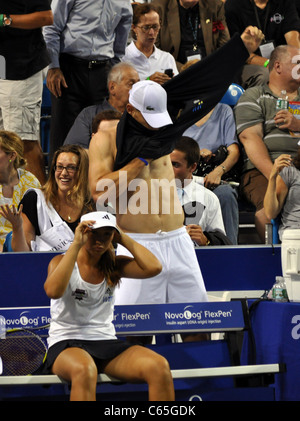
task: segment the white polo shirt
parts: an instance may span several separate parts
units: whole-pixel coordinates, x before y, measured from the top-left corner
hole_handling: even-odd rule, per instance
[[[173,70],[174,76],[178,74],[178,71],[174,57],[169,53],[161,50],[154,46],[154,50],[152,54],[149,58],[144,55],[136,46],[134,40],[125,48],[125,54],[122,59],[123,61],[131,63],[139,74],[140,80],[144,80],[156,72],[164,73],[165,70],[170,68]]]

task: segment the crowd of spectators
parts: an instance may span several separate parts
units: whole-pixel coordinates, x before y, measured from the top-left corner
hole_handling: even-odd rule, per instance
[[[275,72],[278,81],[283,79],[282,68],[285,74],[293,69],[287,65],[300,50],[299,2],[274,2],[270,0],[164,0],[116,2],[109,9],[102,0],[84,7],[75,1],[37,0],[28,7],[24,7],[22,1],[10,7],[0,1],[0,9],[3,13],[0,54],[7,59],[5,78],[0,79],[0,123],[3,131],[14,132],[22,139],[26,170],[31,171],[43,186],[52,171],[45,168],[38,139],[38,126],[42,89],[49,89],[51,93],[51,127],[48,141],[50,150],[48,160],[51,166],[53,156],[62,145],[77,145],[89,152],[89,145],[93,132],[93,120],[96,115],[106,110],[122,114],[126,108],[131,87],[139,80],[152,80],[162,85],[188,67],[212,54],[229,41],[237,31],[240,35],[249,24],[260,28],[265,37],[258,50],[254,52],[237,72],[233,81],[239,83],[246,91],[235,108],[220,103],[198,122],[192,126],[183,134],[196,140],[200,148],[200,161],[210,164],[211,171],[205,175],[204,184],[220,201],[225,232],[232,244],[238,244],[239,226],[239,200],[254,205],[256,226],[260,240],[264,242],[264,226],[271,221],[264,213],[263,202],[272,164],[279,154],[289,153],[293,159],[297,151],[295,129],[291,141],[286,141],[292,127],[279,124],[275,117],[276,100],[284,90],[287,100],[297,102],[299,84],[294,72],[291,78],[292,89],[285,83],[280,83],[280,89],[270,90]],[[236,167],[242,159],[244,164],[238,175],[237,183],[227,183],[225,173]],[[213,166],[219,145],[226,150],[223,161]],[[287,61],[283,53],[277,53],[279,44],[292,47]],[[260,111],[249,103],[249,99],[260,103]],[[270,121],[274,121],[277,138],[274,138]],[[256,100],[269,91],[269,99]],[[10,55],[10,49],[13,45],[18,54]],[[199,164],[194,174],[201,174]],[[264,145],[263,156],[259,145]],[[219,124],[216,131],[215,120]]]
[[[300,32],[299,4],[294,0],[162,0],[143,1],[35,0],[28,5],[21,0],[11,3],[0,0],[0,54],[5,60],[5,76],[0,79],[0,245],[5,251],[61,251],[66,253],[50,263],[46,287],[49,297],[73,308],[65,294],[68,281],[77,285],[81,275],[100,290],[102,285],[114,289],[115,283],[109,284],[114,274],[123,277],[116,293],[116,304],[207,301],[208,297],[194,247],[239,244],[239,200],[245,200],[255,208],[255,222],[260,241],[264,242],[265,225],[282,212],[283,228],[299,226],[299,153],[300,121],[288,108],[300,106],[300,76],[299,72]],[[130,347],[104,357],[92,331],[93,351],[83,348],[81,336],[74,346],[64,342],[63,348],[56,348],[50,370],[71,379],[73,395],[77,376],[73,376],[73,364],[65,364],[64,355],[71,355],[76,364],[84,365],[88,353],[89,365],[94,371],[96,363],[109,373],[120,375],[126,373],[125,361]],[[49,168],[45,167],[39,137],[42,89],[49,89],[51,96],[51,120],[49,138]],[[102,236],[104,223],[97,228],[83,216],[100,208],[108,219],[114,212],[120,226],[111,225],[106,240]],[[220,102],[227,89],[233,81],[246,89],[234,108]],[[99,249],[100,236],[103,249],[111,250],[116,236],[119,247],[108,265]],[[154,196],[154,180],[168,182],[167,190]],[[144,204],[143,188],[151,186],[150,203]],[[168,366],[163,377],[167,380],[169,397],[173,396]],[[122,212],[123,194],[129,192],[125,207],[139,212]],[[97,313],[98,328],[105,337],[102,321],[103,314]],[[117,201],[111,204],[111,196],[112,184],[117,191]],[[130,182],[136,187],[140,195],[132,208],[135,197]],[[148,268],[152,258],[158,268],[152,273]],[[140,378],[151,381],[149,368]],[[166,203],[175,207],[167,213],[162,209]],[[188,340],[202,340],[201,335],[189,335]],[[109,182],[106,192],[98,187],[104,182]],[[142,259],[143,247],[146,251],[147,264]],[[210,170],[202,174],[200,169],[210,165]],[[158,205],[158,212],[151,214],[153,205]],[[235,169],[234,183],[228,176]],[[140,348],[141,355],[148,355],[144,348]],[[98,255],[91,266],[91,256]],[[126,182],[120,177],[126,171]]]

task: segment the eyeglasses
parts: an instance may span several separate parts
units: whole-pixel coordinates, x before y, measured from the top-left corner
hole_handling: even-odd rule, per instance
[[[160,25],[158,24],[154,24],[152,25],[147,25],[141,26],[135,25],[139,28],[145,33],[149,33],[152,28],[154,30],[154,32],[158,32],[160,28]]]
[[[60,165],[55,165],[54,167],[55,171],[59,173],[63,172],[64,168],[69,174],[74,174],[78,169],[79,168],[74,165],[70,165],[66,166]]]

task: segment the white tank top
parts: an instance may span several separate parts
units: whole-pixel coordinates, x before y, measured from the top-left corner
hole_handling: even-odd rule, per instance
[[[52,346],[56,342],[67,339],[95,340],[116,339],[115,330],[113,323],[114,297],[114,287],[109,287],[105,278],[102,283],[95,285],[86,282],[81,278],[77,263],[76,263],[73,270],[68,286],[64,294],[60,299],[51,299],[51,323],[49,331],[48,346]]]

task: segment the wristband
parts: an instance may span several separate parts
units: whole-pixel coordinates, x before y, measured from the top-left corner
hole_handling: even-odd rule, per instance
[[[266,60],[263,66],[266,68],[269,64],[269,60],[270,59]]]
[[[146,166],[149,164],[148,161],[140,157],[137,158],[140,159],[145,165]]]
[[[219,166],[222,168],[224,175],[226,171],[226,167],[222,165]]]
[[[4,14],[0,14],[0,27],[4,26]]]

